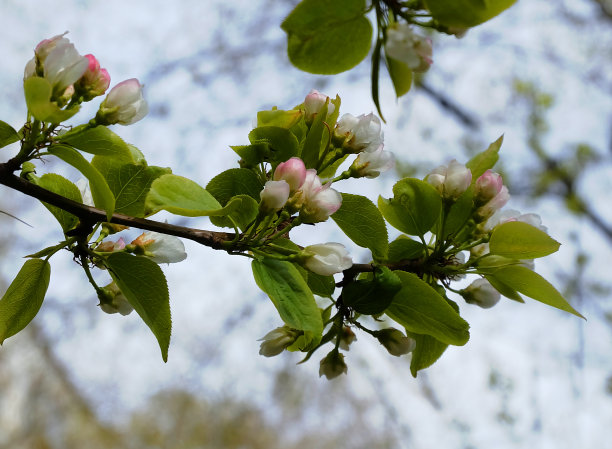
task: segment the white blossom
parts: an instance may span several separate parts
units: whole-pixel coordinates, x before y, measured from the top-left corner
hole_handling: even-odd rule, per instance
[[[320,275],[327,276],[344,271],[352,266],[352,260],[347,250],[342,244],[336,243],[327,243],[323,244],[317,244],[308,246],[303,249],[307,257],[302,264],[309,270]]]

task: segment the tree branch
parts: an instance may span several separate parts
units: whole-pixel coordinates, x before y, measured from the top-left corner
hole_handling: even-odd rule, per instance
[[[14,166],[10,161],[0,165],[0,183],[8,187],[44,202],[57,207],[76,216],[83,222],[88,223],[109,222],[105,211],[79,203],[47,190],[13,174]],[[222,243],[233,240],[235,233],[218,232],[191,228],[115,213],[111,218],[110,223],[118,224],[161,233],[192,240],[200,244],[219,250],[226,250]]]

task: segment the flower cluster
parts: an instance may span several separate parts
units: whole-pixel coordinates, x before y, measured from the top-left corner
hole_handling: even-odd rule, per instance
[[[84,101],[89,101],[96,97],[105,94],[110,84],[110,76],[107,70],[101,67],[99,62],[94,55],[90,54],[84,56],[80,55],[73,44],[66,38],[65,33],[42,41],[37,45],[34,51],[35,55],[26,65],[24,72],[24,81],[34,77],[44,78],[49,84],[52,92],[51,99],[57,106],[69,108]],[[147,104],[142,94],[142,86],[135,78],[121,82],[110,91],[100,107],[95,119],[97,124],[105,125],[116,124],[129,125],[143,118],[148,112]]]

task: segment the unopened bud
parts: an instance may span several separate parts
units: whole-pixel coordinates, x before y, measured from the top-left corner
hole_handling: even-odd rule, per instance
[[[415,349],[416,345],[415,340],[406,336],[399,330],[392,328],[388,328],[375,332],[375,336],[378,340],[387,350],[390,354],[398,357],[402,355],[407,354]]]
[[[319,373],[320,377],[325,376],[329,380],[336,378],[342,374],[346,374],[348,369],[347,365],[344,361],[344,355],[335,349],[334,349],[323,358],[320,362],[320,366]]]
[[[486,279],[480,278],[471,283],[468,287],[462,290],[461,294],[467,303],[475,304],[483,308],[491,308],[499,302],[500,298],[500,294]]]

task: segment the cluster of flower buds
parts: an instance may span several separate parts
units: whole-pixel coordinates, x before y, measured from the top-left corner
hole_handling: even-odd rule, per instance
[[[416,34],[408,24],[404,23],[395,23],[387,28],[386,33],[385,52],[387,56],[403,63],[415,72],[424,72],[428,70],[432,63],[432,40]]]
[[[42,77],[48,81],[52,89],[51,101],[62,107],[70,102],[77,103],[90,100],[105,93],[110,85],[110,76],[107,70],[101,67],[99,62],[94,55],[89,54],[84,56],[80,55],[73,44],[66,38],[66,33],[41,41],[34,50],[35,55],[26,65],[24,72],[24,81],[32,77]],[[118,84],[110,91],[100,107],[95,119],[96,123],[102,125],[118,124],[127,125],[134,123],[143,118],[148,113],[148,106],[142,94],[142,85],[135,79],[129,79]]]
[[[300,219],[305,223],[313,223],[325,221],[340,208],[342,201],[340,193],[331,188],[331,183],[322,184],[314,169],[306,169],[303,161],[296,156],[287,161],[279,164],[274,172],[273,180],[267,182],[260,194],[261,201],[260,210],[265,213],[277,211],[286,206],[292,212],[299,212]]]

